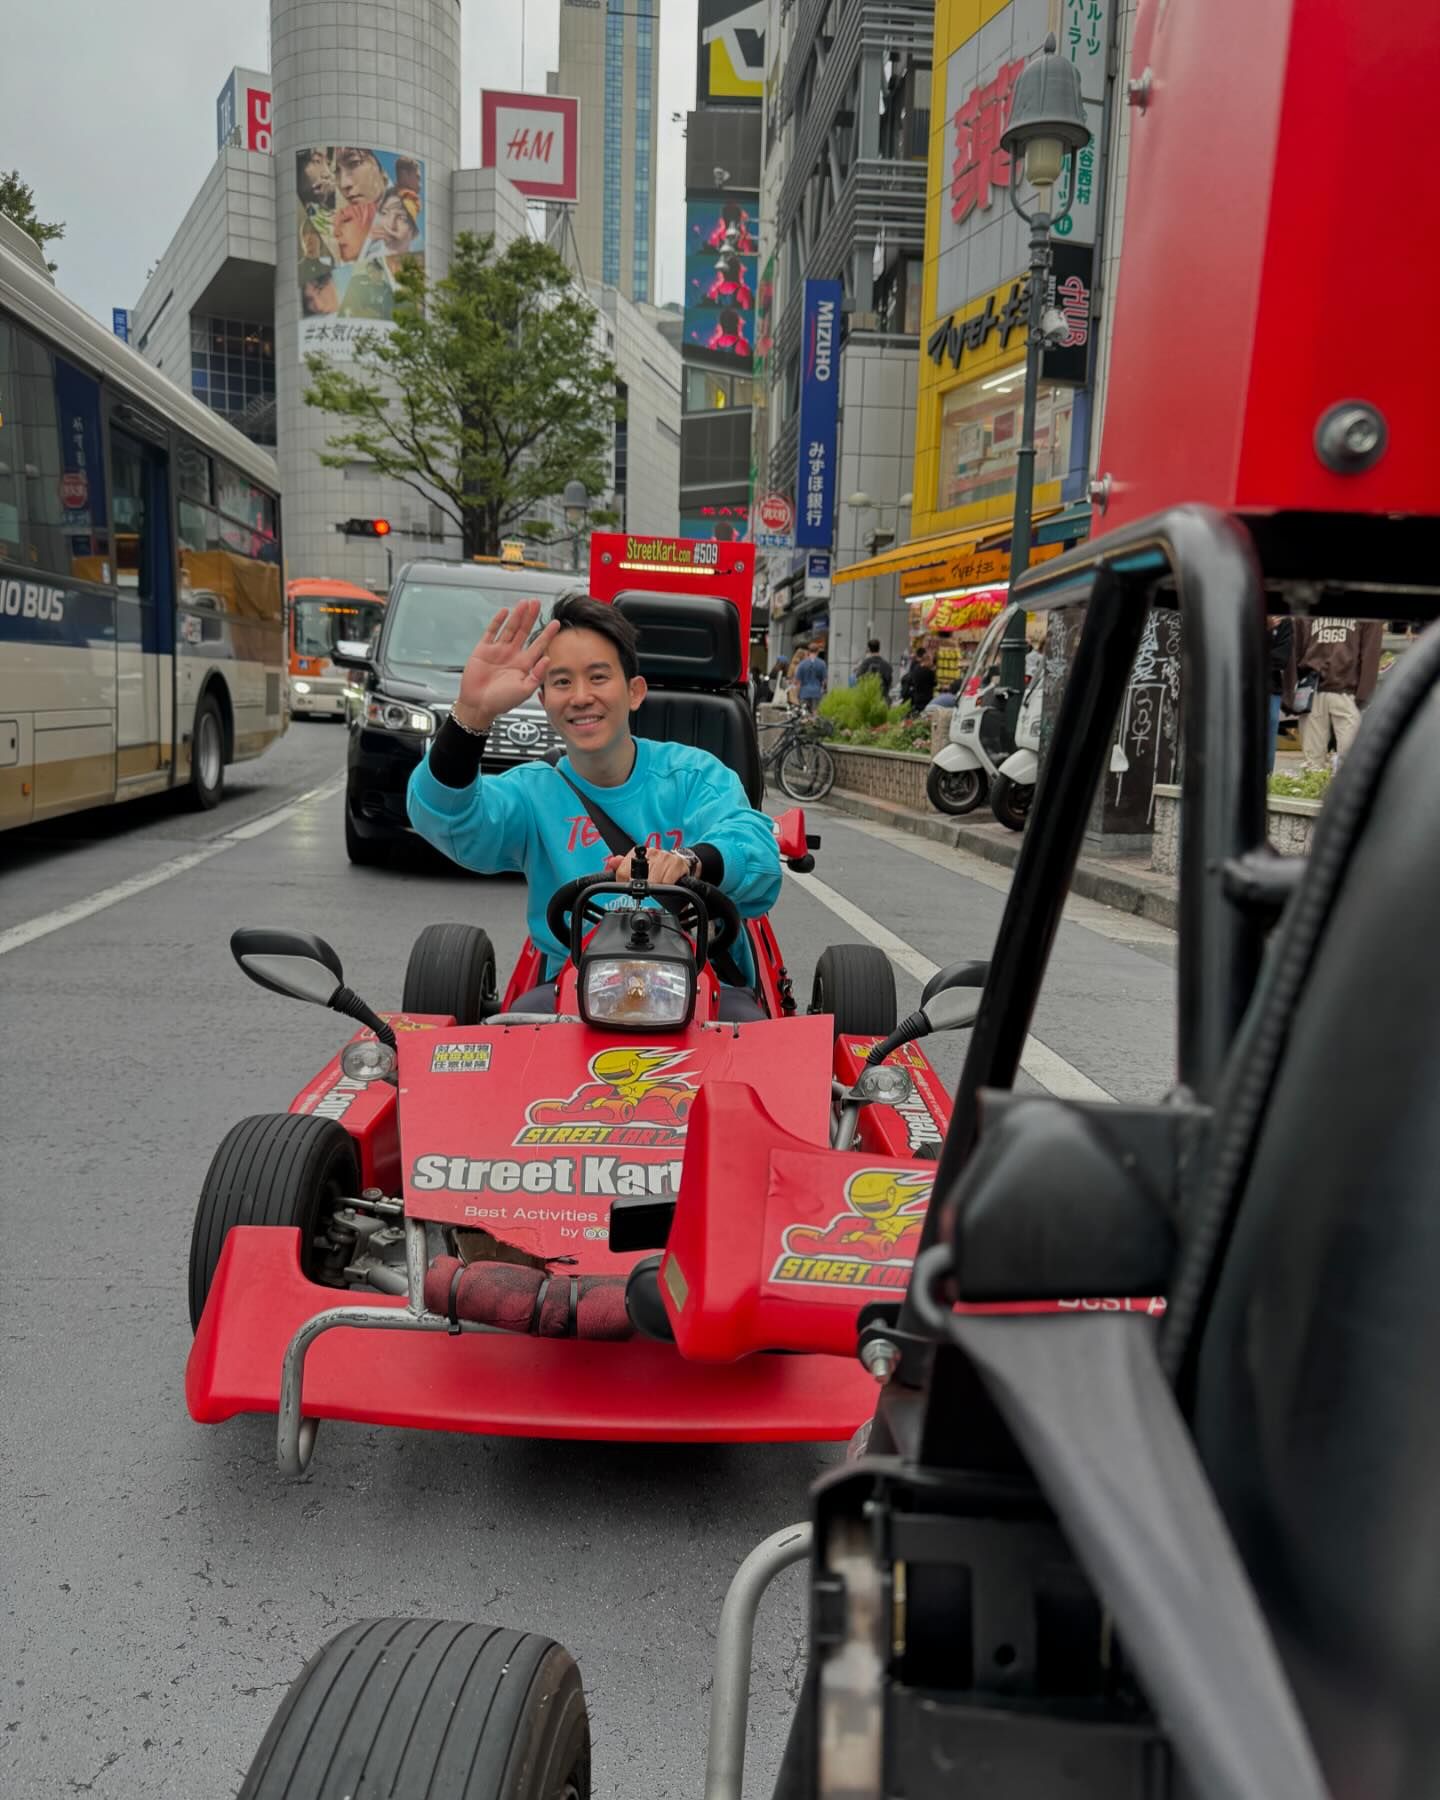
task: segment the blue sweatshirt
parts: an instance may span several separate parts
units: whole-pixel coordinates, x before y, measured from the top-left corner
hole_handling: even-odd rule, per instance
[[[609,852],[577,797],[556,770],[541,762],[523,764],[497,776],[478,777],[465,787],[446,786],[431,772],[428,755],[411,775],[407,798],[409,818],[418,833],[462,866],[483,873],[520,872],[528,882],[527,924],[532,938],[545,955],[552,976],[569,953],[546,928],[545,915],[551,895],[572,878],[601,872]],[[597,787],[583,780],[565,757],[560,766],[619,826],[652,849],[713,847],[724,864],[719,885],[746,918],[769,912],[781,890],[781,863],[770,818],[752,807],[736,774],[710,753],[679,744],[636,738],[636,761],[629,779],[619,786]],[[731,951],[748,974],[749,953],[742,939]]]

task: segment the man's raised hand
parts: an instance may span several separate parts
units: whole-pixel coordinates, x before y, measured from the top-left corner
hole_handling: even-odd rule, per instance
[[[531,599],[497,612],[462,671],[459,695],[452,712],[460,724],[473,731],[488,731],[498,717],[529,699],[538,690],[548,666],[548,648],[560,626],[554,622],[548,623],[532,643],[528,641],[541,612],[541,601]]]

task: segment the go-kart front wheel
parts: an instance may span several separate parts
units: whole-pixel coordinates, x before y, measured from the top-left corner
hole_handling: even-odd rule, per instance
[[[897,1003],[893,969],[888,957],[877,946],[849,944],[827,947],[816,963],[810,1012],[833,1014],[835,1036],[888,1036],[897,1024]]]
[[[428,925],[415,940],[407,965],[401,1009],[408,1013],[451,1015],[459,1026],[479,1025],[498,1008],[495,952],[486,931],[471,925],[450,923]]]
[[[189,1294],[192,1328],[198,1327],[226,1236],[234,1226],[296,1227],[300,1230],[302,1270],[313,1280],[324,1280],[314,1242],[338,1204],[359,1194],[359,1169],[353,1141],[337,1122],[311,1115],[285,1114],[252,1116],[233,1126],[219,1145],[205,1177],[193,1227],[189,1272]]]
[[[389,1619],[352,1625],[329,1642],[296,1678],[276,1713],[236,1800],[284,1800],[332,1794],[370,1800],[442,1795],[457,1800],[590,1800],[590,1741],[588,1715],[579,1671],[568,1652],[545,1637],[447,1621]]]

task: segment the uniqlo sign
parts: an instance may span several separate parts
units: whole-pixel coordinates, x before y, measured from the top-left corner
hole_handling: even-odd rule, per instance
[[[579,107],[578,98],[484,90],[481,95],[482,119],[482,167],[496,169],[530,199],[573,205],[578,199]]]
[[[217,149],[231,147],[266,153],[273,152],[272,119],[272,99],[268,76],[261,72],[235,68],[216,99]]]

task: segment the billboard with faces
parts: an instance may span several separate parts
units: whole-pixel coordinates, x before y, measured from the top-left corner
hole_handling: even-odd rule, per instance
[[[751,367],[755,351],[759,247],[758,196],[729,194],[713,201],[691,199],[687,205],[687,237],[684,340],[687,354],[699,352],[724,367]]]
[[[388,332],[404,300],[399,278],[408,267],[425,267],[427,220],[425,166],[422,159],[405,152],[323,144],[296,151],[296,253],[301,312],[299,343],[301,357],[314,350],[341,362],[353,358],[358,340],[366,332]]]

